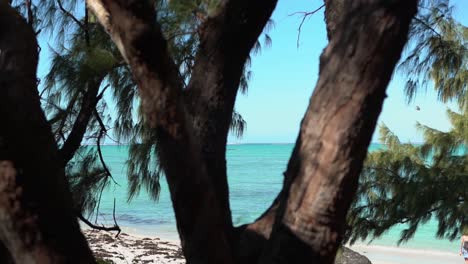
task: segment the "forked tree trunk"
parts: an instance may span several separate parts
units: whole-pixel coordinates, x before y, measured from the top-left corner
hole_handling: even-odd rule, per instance
[[[342,0],[326,1],[326,9],[325,13],[328,37],[331,42],[321,57],[320,78],[301,126],[301,130],[286,171],[283,189],[268,210],[253,223],[243,226],[241,230],[238,253],[243,263],[257,263],[261,253],[263,255],[262,263],[332,263],[338,245],[341,240],[346,213],[353,198],[362,163],[382,105],[387,85],[406,39],[409,22],[415,12],[416,1],[394,1],[386,6],[378,1],[354,1],[354,6]],[[273,237],[269,242],[276,216],[276,224]],[[284,216],[287,206],[289,215]],[[347,103],[349,100],[358,102]]]
[[[262,256],[261,263],[314,263],[329,264],[333,263],[337,249],[342,239],[347,212],[355,194],[362,165],[384,101],[386,89],[406,41],[410,22],[417,10],[417,0],[395,0],[391,1],[369,0],[355,0],[344,3],[344,11],[335,28],[329,44],[320,57],[320,76],[301,126],[301,130],[296,145],[297,154],[290,162],[293,169],[292,174],[287,174],[284,196],[280,202],[275,224],[270,238]]]
[[[251,263],[332,263],[342,236],[346,213],[354,195],[360,170],[385,96],[385,90],[406,39],[409,23],[416,10],[416,0],[355,0],[340,4],[340,15],[333,15],[333,10],[327,10],[327,20],[334,17],[328,27],[331,42],[321,57],[320,78],[301,126],[301,131],[285,175],[284,188],[271,208],[256,222],[245,228],[255,236],[240,235],[238,239],[251,246],[258,238],[260,242],[249,254]],[[230,217],[224,158],[226,136],[243,64],[249,51],[277,1],[265,0],[252,4],[248,1],[222,1],[220,11],[202,27],[209,32],[202,36],[200,49],[187,98],[183,94],[182,85],[153,11],[138,1],[87,0],[89,4],[108,31],[131,67],[142,94],[143,104],[148,120],[158,133],[161,162],[168,179],[184,253],[189,263],[244,263],[241,249],[233,249]],[[2,118],[0,149],[3,153],[0,169],[0,239],[17,263],[94,263],[93,257],[78,227],[55,143],[39,103],[36,84],[37,46],[33,32],[19,15],[3,0],[0,4],[0,94],[0,114]],[[212,153],[221,155],[222,159],[212,167],[209,163]],[[330,0],[325,2],[330,9],[338,3]],[[213,145],[205,148],[211,136],[214,140]],[[203,79],[209,83],[204,88]]]
[[[201,28],[208,33],[202,34],[201,44],[196,63],[191,82],[185,96],[174,64],[167,50],[167,45],[153,11],[136,1],[108,0],[88,0],[88,4],[109,33],[131,67],[141,93],[147,119],[159,134],[159,156],[168,180],[184,252],[189,263],[282,263],[332,263],[342,236],[346,213],[353,197],[361,168],[385,95],[385,90],[405,42],[410,21],[416,10],[416,0],[360,0],[340,2],[338,16],[327,11],[327,19],[336,19],[328,27],[331,42],[321,57],[320,77],[301,127],[301,131],[285,175],[284,188],[271,208],[256,222],[246,227],[233,238],[238,238],[237,248],[231,248],[230,219],[225,219],[230,215],[227,194],[225,163],[209,165],[209,156],[218,153],[224,160],[225,140],[235,98],[236,85],[240,76],[239,61],[229,56],[231,51],[236,56],[244,56],[251,47],[253,32],[250,38],[225,38],[224,33],[237,34],[229,28],[234,24],[239,31],[245,23],[252,21],[257,37],[268,13],[262,13],[262,19],[249,20],[249,9],[258,4],[246,1],[221,1],[220,11]],[[272,8],[275,2],[264,0],[265,8]],[[239,20],[229,24],[231,14]],[[332,8],[336,3],[330,0],[325,3]],[[215,143],[209,146],[210,137]]]
[[[81,232],[73,211],[71,197],[51,129],[40,106],[36,75],[38,49],[34,32],[26,22],[5,0],[0,0],[0,157],[0,240],[16,263],[94,263],[94,259],[86,241]],[[0,256],[8,258],[8,254],[1,253]],[[1,263],[9,263],[4,259],[0,259]]]
[[[226,170],[225,151],[228,131],[236,95],[245,60],[276,5],[276,0],[259,0],[254,3],[248,0],[228,1],[221,1],[218,11],[208,17],[202,28],[200,44],[191,80],[187,89],[182,91],[182,82],[167,49],[167,44],[149,6],[143,7],[136,1],[88,0],[88,4],[109,33],[126,60],[130,65],[135,79],[139,86],[146,116],[152,126],[158,133],[158,146],[159,158],[168,180],[179,232],[186,259],[191,263],[229,263],[233,261],[232,252],[232,221],[230,212]]]
[[[233,234],[233,227],[229,199],[229,190],[227,180],[226,151],[227,138],[234,106],[239,87],[240,79],[243,73],[244,65],[253,45],[257,40],[275,7],[277,0],[239,0],[235,1],[227,1],[216,14],[207,18],[202,27],[201,42],[198,49],[190,81],[187,88],[184,92],[184,97],[195,136],[200,141],[202,161],[206,166],[208,176],[213,184],[227,235],[232,244],[234,239]]]
[[[191,263],[232,263],[233,259],[223,218],[224,213],[219,208],[213,184],[210,180],[206,171],[206,165],[202,162],[200,146],[193,132],[193,128],[188,119],[187,109],[182,98],[182,81],[179,76],[178,70],[168,52],[167,43],[162,34],[160,26],[156,20],[155,10],[147,2],[143,4],[139,1],[87,0],[88,5],[113,39],[125,59],[130,66],[141,95],[143,109],[148,123],[156,131],[158,139],[158,153],[159,161],[164,170],[169,186],[174,209],[177,221],[177,226],[186,259]]]

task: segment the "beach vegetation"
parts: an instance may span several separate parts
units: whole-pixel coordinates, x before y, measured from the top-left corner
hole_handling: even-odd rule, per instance
[[[160,175],[164,174],[170,191],[183,253],[188,263],[333,263],[342,241],[347,212],[355,194],[362,165],[386,95],[386,89],[406,43],[410,24],[417,10],[418,0],[381,1],[377,0],[324,1],[325,17],[329,42],[321,57],[319,78],[300,126],[296,143],[285,172],[283,188],[270,207],[252,223],[237,227],[232,224],[226,166],[226,146],[228,133],[240,134],[246,125],[234,109],[237,94],[245,89],[248,79],[248,64],[251,54],[259,49],[260,37],[270,43],[265,33],[277,0],[182,1],[88,0],[78,16],[73,12],[83,6],[76,1],[43,1],[35,5],[30,1],[1,1],[0,62],[1,84],[0,115],[3,119],[0,140],[3,158],[13,165],[1,169],[0,208],[1,212],[0,249],[9,249],[4,258],[20,263],[96,263],[95,259],[77,223],[79,213],[99,206],[99,191],[113,180],[101,157],[100,145],[113,129],[118,141],[125,139],[131,143],[129,164],[130,198],[144,187],[157,199]],[[52,30],[61,46],[54,48],[51,71],[46,78],[44,89],[39,92],[36,71],[38,60],[37,34]],[[115,117],[108,111],[106,95],[108,91],[116,106]],[[95,142],[96,148],[82,152],[81,142]],[[92,195],[81,195],[90,189]]]
[[[410,102],[421,89],[435,89],[441,102],[455,102],[459,109],[447,109],[447,115],[452,127],[447,131],[438,130],[420,123],[415,124],[424,137],[424,141],[419,144],[404,143],[384,124],[380,124],[380,140],[385,147],[368,154],[360,180],[357,197],[348,215],[349,228],[346,236],[350,242],[379,238],[395,225],[404,225],[398,244],[413,238],[419,227],[429,221],[437,221],[436,237],[453,240],[458,238],[464,228],[468,227],[468,195],[467,191],[468,179],[468,113],[467,109],[468,51],[468,28],[455,20],[451,14],[453,7],[443,2],[426,9],[417,16],[413,23],[411,31],[412,41],[399,68],[409,76],[406,87],[407,97]]]

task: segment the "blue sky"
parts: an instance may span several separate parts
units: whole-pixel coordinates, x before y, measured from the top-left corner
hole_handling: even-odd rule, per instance
[[[263,50],[262,54],[255,56],[252,65],[253,75],[247,96],[239,95],[236,105],[237,110],[242,114],[247,123],[247,131],[242,139],[230,138],[230,142],[294,142],[297,135],[300,122],[308,104],[309,99],[317,80],[319,56],[327,43],[325,27],[323,16],[323,10],[306,20],[302,28],[299,49],[296,44],[297,36],[297,29],[301,20],[301,16],[288,16],[296,11],[310,11],[321,5],[321,1],[300,0],[288,1],[280,1],[273,15],[276,26],[270,33],[274,43],[271,48]],[[414,128],[417,121],[435,128],[443,130],[449,129],[450,125],[445,115],[447,106],[437,101],[435,93],[430,89],[418,93],[415,101],[410,104],[406,103],[404,92],[405,77],[397,72],[387,90],[388,96],[378,123],[384,123],[398,135],[401,140],[415,143],[423,141],[421,134]],[[464,24],[468,25],[468,19],[461,14],[468,11],[468,0],[459,0],[453,2],[456,8],[455,17]],[[374,133],[373,142],[378,142],[378,134]],[[416,106],[420,107],[421,111],[416,111]]]
[[[229,143],[289,143],[295,141],[299,128],[300,121],[306,109],[318,77],[318,70],[319,56],[327,43],[325,25],[323,18],[323,9],[306,20],[303,26],[300,41],[301,46],[297,47],[298,27],[302,18],[300,15],[289,16],[295,12],[313,10],[321,5],[323,1],[299,0],[280,0],[272,18],[275,22],[275,26],[269,33],[273,41],[272,47],[263,49],[262,53],[253,57],[251,69],[253,73],[247,95],[239,94],[236,104],[236,108],[242,115],[247,122],[247,130],[242,138],[229,137]],[[435,93],[429,88],[427,92],[421,91],[414,102],[407,105],[404,94],[405,77],[397,72],[387,90],[388,97],[385,102],[383,111],[378,122],[383,122],[399,136],[401,140],[415,143],[422,142],[422,135],[414,128],[417,121],[438,129],[447,130],[450,126],[445,114],[447,106],[437,101]],[[42,50],[38,73],[41,78],[47,72],[48,66],[47,38],[40,37],[39,42]],[[462,15],[463,11],[468,12],[468,0],[457,0],[452,2],[456,5],[455,17],[464,24],[468,26],[468,18]],[[378,142],[378,136],[374,133],[373,142]],[[416,111],[416,105],[420,107],[421,111]]]

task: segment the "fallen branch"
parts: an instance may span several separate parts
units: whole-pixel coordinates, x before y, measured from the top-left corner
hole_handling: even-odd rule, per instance
[[[116,223],[115,218],[115,199],[114,201],[114,226],[108,227],[107,227],[103,225],[96,225],[92,223],[87,219],[80,213],[77,214],[78,218],[87,225],[93,229],[97,230],[108,231],[117,231],[116,237],[118,237],[121,231],[121,230],[120,226]]]

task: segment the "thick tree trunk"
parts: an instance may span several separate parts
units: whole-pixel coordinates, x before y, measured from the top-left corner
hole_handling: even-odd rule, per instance
[[[38,49],[34,33],[24,20],[6,1],[2,0],[0,6],[0,114],[1,121],[0,132],[0,239],[11,254],[16,263],[94,263],[94,259],[85,239],[81,233],[73,211],[71,197],[50,127],[41,109],[36,84],[36,71],[38,55]]]
[[[296,168],[290,178],[286,175],[286,197],[281,200],[272,234],[262,257],[261,263],[317,263],[332,264],[342,237],[346,214],[355,193],[360,172],[385,96],[385,91],[403,47],[406,42],[409,24],[416,11],[417,1],[399,0],[390,1],[366,0],[356,0],[345,4],[344,16],[331,37],[330,43],[321,56],[320,77],[301,125],[301,131],[297,143],[298,159],[292,158],[290,162]]]
[[[338,29],[338,26],[341,20],[345,18],[346,12],[346,0],[324,0],[325,6],[326,4],[325,13],[325,18],[327,33],[328,40],[331,40],[333,36],[335,36]]]
[[[201,41],[190,83],[187,89],[183,92],[177,70],[167,51],[166,43],[149,7],[145,9],[140,8],[131,1],[88,1],[89,5],[110,34],[131,67],[140,89],[146,115],[152,125],[158,131],[158,149],[160,161],[167,176],[177,220],[179,232],[187,261],[194,263],[230,263],[232,256],[232,221],[230,212],[225,159],[227,136],[240,79],[245,61],[251,49],[261,32],[276,4],[276,0],[263,0],[255,2],[242,0],[238,1],[224,1],[219,8],[201,27]]]
[[[14,260],[9,251],[1,241],[0,244],[0,260],[2,264],[15,264]]]
[[[288,186],[290,186],[291,182],[294,178],[294,175],[297,175],[299,171],[300,159],[298,155],[299,153],[300,141],[301,135],[299,135],[298,140],[293,150],[286,170],[284,174],[283,188],[277,196],[269,208],[255,221],[253,223],[247,224],[236,229],[237,237],[237,247],[236,256],[238,260],[238,263],[251,264],[258,263],[261,255],[265,249],[267,243],[270,238],[274,223],[275,223],[279,206],[281,202],[287,199],[288,191]]]
[[[237,0],[235,1],[226,1],[213,16],[209,17],[202,26],[201,40],[197,53],[194,66],[189,84],[184,94],[190,119],[193,125],[193,130],[200,143],[202,160],[206,166],[208,176],[213,184],[224,224],[224,228],[232,241],[232,220],[229,202],[229,192],[227,180],[226,157],[226,150],[227,138],[236,97],[244,65],[252,47],[257,40],[275,7],[277,0]]]
[[[348,208],[354,194],[360,169],[383,102],[386,87],[406,39],[409,22],[416,9],[416,0],[407,1],[399,0],[390,1],[364,0],[347,2],[345,8],[330,0],[326,4],[337,6],[337,14],[327,13],[326,18],[337,23],[328,25],[331,42],[322,56],[320,79],[303,122],[296,146],[285,174],[285,185],[276,202],[258,221],[245,227],[239,236],[232,236],[226,177],[225,150],[226,138],[240,76],[245,58],[277,1],[260,1],[263,6],[247,1],[221,1],[220,12],[209,18],[202,28],[201,43],[191,81],[186,91],[183,91],[177,70],[167,51],[166,43],[151,8],[136,1],[102,0],[88,0],[89,5],[109,33],[131,67],[141,93],[143,105],[149,122],[158,132],[159,156],[168,180],[185,256],[190,263],[229,263],[233,261],[230,239],[238,239],[235,255],[239,254],[238,262],[257,263],[259,252],[263,252],[261,262],[297,263],[304,262],[331,263],[341,240],[342,230]],[[260,241],[253,251],[243,251],[245,244],[254,246],[253,241]]]
[[[138,1],[87,0],[88,5],[108,32],[130,66],[135,80],[138,85],[145,114],[149,123],[157,132],[159,161],[164,170],[169,186],[184,254],[189,263],[233,263],[232,255],[223,221],[222,213],[219,209],[214,188],[207,174],[205,165],[201,159],[199,142],[195,138],[191,123],[187,121],[187,110],[182,98],[182,81],[179,76],[178,71],[167,50],[167,44],[156,21],[155,10],[147,3],[143,4]]]

